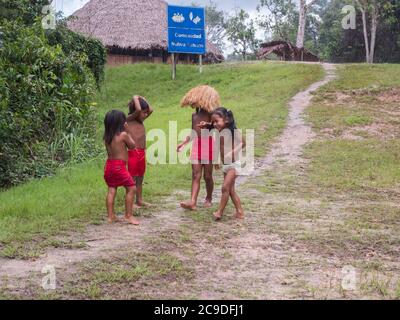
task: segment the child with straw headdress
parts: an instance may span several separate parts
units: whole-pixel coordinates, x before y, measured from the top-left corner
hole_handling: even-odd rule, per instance
[[[220,106],[220,97],[217,91],[213,88],[207,85],[203,85],[192,89],[184,96],[181,102],[181,106],[185,107],[189,106],[197,110],[192,116],[192,135],[187,137],[178,147],[176,151],[181,152],[184,146],[192,141],[192,149],[190,158],[192,163],[192,181],[191,200],[181,203],[181,207],[188,210],[197,210],[197,201],[200,189],[200,183],[203,175],[205,181],[207,194],[204,205],[207,209],[212,206],[212,194],[214,189],[213,168],[214,141],[209,131],[199,128],[201,122],[211,122],[211,115],[216,108]]]

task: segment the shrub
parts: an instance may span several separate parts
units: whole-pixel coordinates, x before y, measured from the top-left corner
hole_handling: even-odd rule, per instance
[[[4,19],[6,20],[13,21],[18,19],[22,22],[27,25],[32,25],[37,17],[42,16],[42,11],[43,7],[50,4],[51,0],[0,0],[0,20]]]
[[[84,62],[92,72],[99,88],[101,82],[104,78],[104,67],[106,63],[106,58],[107,56],[105,48],[99,40],[91,38],[88,38],[72,31],[67,28],[65,20],[57,22],[57,26],[55,30],[46,30],[46,35],[50,45],[61,45],[62,49],[67,56],[76,53],[84,53],[87,57],[87,61]]]
[[[19,21],[3,21],[0,30],[2,36],[0,50],[0,188],[17,184],[32,177],[41,177],[51,174],[62,163],[81,161],[96,152],[94,139],[95,131],[95,117],[93,104],[91,99],[95,88],[94,77],[86,65],[89,58],[84,52],[71,51],[67,56],[60,45],[50,46],[39,21],[28,27]]]

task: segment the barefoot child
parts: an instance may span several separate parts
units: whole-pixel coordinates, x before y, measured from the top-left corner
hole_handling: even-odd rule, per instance
[[[152,113],[154,111],[144,98],[139,96],[134,96],[128,106],[129,108],[129,114],[127,120],[127,131],[130,136],[136,143],[136,148],[129,151],[128,169],[136,184],[136,205],[140,207],[150,206],[143,201],[142,193],[144,177],[146,169],[146,132],[144,122]]]
[[[213,87],[203,85],[195,88],[189,91],[181,101],[181,106],[189,106],[196,108],[196,112],[192,114],[192,136],[188,136],[178,147],[176,151],[181,152],[184,146],[192,141],[192,150],[190,159],[192,163],[192,180],[191,199],[180,204],[182,208],[189,210],[197,210],[197,201],[200,189],[200,184],[202,176],[204,176],[207,194],[205,200],[204,207],[208,208],[212,206],[212,194],[214,189],[213,172],[213,137],[209,134],[203,135],[198,125],[202,122],[211,122],[211,114],[216,107],[220,106],[220,98],[218,93]]]
[[[108,155],[108,159],[105,166],[104,175],[105,182],[108,186],[108,192],[106,200],[106,204],[108,213],[108,219],[110,223],[118,221],[114,211],[114,202],[118,187],[125,187],[126,191],[125,206],[125,220],[129,223],[135,225],[139,225],[139,223],[133,216],[133,199],[135,191],[135,184],[126,167],[128,156],[128,152],[127,148],[131,149],[135,148],[135,143],[129,135],[125,132],[126,124],[126,117],[124,113],[120,111],[114,110],[107,113],[104,122],[105,127],[104,140]]]
[[[223,165],[224,180],[222,188],[222,194],[218,210],[214,214],[216,221],[221,220],[230,196],[235,206],[236,210],[236,219],[244,219],[244,212],[242,208],[240,199],[235,190],[235,184],[237,176],[240,175],[241,169],[240,155],[241,151],[245,146],[245,143],[242,137],[237,130],[233,114],[231,111],[221,107],[216,109],[213,113],[211,119],[211,123],[203,122],[199,124],[199,128],[208,128],[212,127],[218,130],[220,134],[220,155]]]

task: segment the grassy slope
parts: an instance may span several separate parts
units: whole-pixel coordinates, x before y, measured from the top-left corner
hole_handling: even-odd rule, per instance
[[[399,165],[400,157],[399,128],[400,122],[397,116],[393,116],[393,112],[398,112],[398,102],[391,102],[385,103],[384,96],[391,93],[390,88],[400,88],[400,65],[348,65],[340,67],[339,72],[340,78],[322,89],[312,105],[308,110],[309,119],[317,131],[328,130],[332,136],[328,139],[320,139],[308,147],[308,156],[312,158],[312,166],[311,173],[313,181],[318,185],[337,188],[345,190],[358,190],[362,188],[393,188],[400,183],[400,169]],[[359,137],[359,140],[342,138],[349,132]],[[376,133],[367,127],[380,125]]]
[[[170,68],[166,65],[130,65],[107,70],[106,83],[97,98],[99,110],[99,143],[101,142],[102,122],[105,112],[114,108],[124,110],[128,101],[133,94],[139,94],[147,97],[156,110],[155,114],[147,122],[147,129],[158,128],[168,131],[168,121],[177,120],[179,129],[190,127],[191,109],[182,110],[179,106],[180,99],[188,89],[199,84],[209,84],[216,87],[220,92],[224,106],[231,108],[234,112],[239,128],[256,128],[256,155],[262,155],[270,142],[284,127],[287,115],[287,101],[297,92],[322,77],[322,68],[316,65],[300,65],[272,63],[207,66],[203,74],[199,75],[195,66],[178,66],[178,80],[174,82],[170,80]],[[104,217],[104,197],[106,189],[102,176],[105,156],[101,155],[98,159],[60,171],[55,177],[34,181],[7,191],[0,194],[0,256],[21,257],[37,256],[44,247],[53,245],[60,246],[69,245],[53,238],[69,230],[82,227],[89,223],[100,223]],[[170,195],[173,189],[188,189],[190,184],[190,167],[182,165],[165,165],[161,166],[150,166],[146,177],[145,196],[156,202],[158,196]],[[123,193],[121,191],[118,198],[118,209],[122,210]]]

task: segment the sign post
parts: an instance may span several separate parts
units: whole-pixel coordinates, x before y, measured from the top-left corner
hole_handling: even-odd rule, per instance
[[[172,53],[172,80],[175,80],[176,78],[176,60],[175,53]]]
[[[194,54],[199,55],[199,69],[201,74],[203,70],[202,63],[202,57],[206,52],[205,16],[205,8],[176,6],[168,5],[167,13],[168,21],[168,52],[172,54],[172,78],[175,79],[176,75],[176,53]]]

